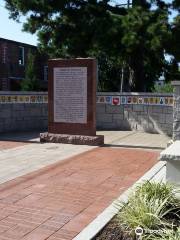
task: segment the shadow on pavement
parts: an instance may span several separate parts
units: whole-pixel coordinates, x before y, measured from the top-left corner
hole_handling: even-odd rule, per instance
[[[119,144],[105,144],[102,146],[100,147],[113,147],[118,148],[116,147],[125,148],[135,148],[146,149],[159,150],[163,150],[166,148],[160,147],[151,146],[139,145],[135,145],[131,144],[133,145]]]
[[[10,133],[1,133],[0,136],[0,141],[4,141],[19,142],[23,142],[28,143],[26,142],[33,143],[40,143],[39,136],[40,132],[12,132]]]

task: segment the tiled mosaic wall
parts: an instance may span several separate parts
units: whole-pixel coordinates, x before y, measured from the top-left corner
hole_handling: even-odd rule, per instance
[[[1,95],[0,93],[0,104],[6,104],[11,103],[9,104],[16,103],[48,103],[48,98],[47,94],[39,94],[33,93],[35,94],[31,93],[33,94],[21,94],[23,95],[14,94],[12,95],[8,94],[4,95],[6,94]]]
[[[22,131],[39,130],[47,130],[48,120],[47,97],[47,93],[23,93],[19,94],[19,92],[0,92],[0,132]]]
[[[117,96],[119,95],[114,95],[112,92],[112,95],[104,95],[104,93],[98,93],[96,101],[98,102],[96,103],[104,103],[114,105],[145,105],[164,106],[173,106],[173,96],[168,94],[166,95],[159,95],[161,94],[156,95],[149,93],[147,93],[146,95],[141,94],[137,95],[137,93],[131,94],[131,95],[127,93],[126,94],[125,96],[124,94]]]
[[[109,93],[98,93],[97,98],[97,127],[101,129],[105,129],[132,130],[139,130],[152,133],[163,133],[172,136],[173,120],[173,94],[163,94],[139,93],[130,94],[128,93],[119,94]]]
[[[129,130],[140,130],[153,133],[164,133],[168,135],[172,135],[173,119],[173,98],[172,94],[156,94],[156,95],[148,93],[143,94],[133,93],[97,93],[97,127],[100,129]],[[34,130],[36,129],[40,130],[47,129],[48,124],[47,93],[33,93],[5,92],[0,92],[0,132]]]

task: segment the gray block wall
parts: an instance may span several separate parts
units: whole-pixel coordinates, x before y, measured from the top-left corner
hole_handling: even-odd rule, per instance
[[[36,130],[40,131],[47,130],[48,123],[48,119],[47,96],[47,92],[16,92],[4,91],[0,91],[0,133],[6,132],[23,131],[31,131]]]
[[[28,103],[23,103],[17,104],[19,103],[11,104],[7,104],[9,103],[5,104],[0,104],[0,132],[24,131],[37,130],[42,130],[47,129],[48,123],[48,117],[47,103],[41,103],[35,104],[37,103],[32,103],[26,104]]]
[[[114,106],[114,105],[98,103],[97,106],[97,128],[105,130],[138,130],[147,132],[152,133],[156,133],[165,134],[172,137],[173,127],[173,106],[163,106],[141,105],[129,105],[131,104],[125,105],[120,105]]]
[[[180,81],[175,81],[172,83],[174,87],[174,110],[173,115],[174,119],[173,126],[173,139],[174,141],[179,140],[180,140]]]
[[[173,106],[169,106],[163,105],[164,106],[152,105],[136,104],[114,105],[102,103],[97,103],[97,116],[96,120],[97,124],[97,129],[110,130],[139,130],[152,133],[162,133],[171,136],[173,131]],[[48,104],[39,102],[35,103],[0,103],[0,133],[4,132],[21,131],[29,131],[34,130],[43,131],[47,131],[48,123]],[[174,124],[174,136],[177,131],[180,139],[180,106],[176,112],[174,112],[175,123]],[[176,98],[176,103],[180,105],[180,98]],[[25,96],[29,94],[35,96],[36,93],[24,93]],[[117,95],[114,93],[106,93],[105,96],[112,95]],[[2,93],[1,91],[0,97],[8,92]],[[47,93],[42,93],[42,94],[47,96]],[[19,93],[13,93],[15,94],[22,95]],[[8,95],[12,94],[10,91]],[[36,94],[38,95],[41,93]]]

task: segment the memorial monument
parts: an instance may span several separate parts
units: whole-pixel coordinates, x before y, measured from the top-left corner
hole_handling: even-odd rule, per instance
[[[76,144],[99,145],[104,144],[104,136],[96,136],[96,92],[97,70],[97,63],[95,59],[90,58],[80,59],[53,59],[48,61],[48,133],[40,133],[40,142],[48,142],[69,143]]]

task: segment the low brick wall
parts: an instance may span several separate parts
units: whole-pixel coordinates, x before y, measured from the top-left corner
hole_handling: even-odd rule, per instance
[[[97,126],[99,129],[114,130],[139,130],[151,133],[162,133],[171,136],[173,128],[173,94],[165,94],[139,93],[121,93],[123,94],[115,93],[97,93]]]
[[[0,92],[0,132],[26,131],[37,130],[47,130],[48,122],[47,96],[47,93],[41,92],[43,93],[30,92],[32,93],[20,92]]]
[[[139,130],[152,133],[163,133],[171,136],[173,128],[173,98],[172,94],[168,94],[134,93],[97,93],[97,128],[105,130]],[[0,92],[0,132],[24,131],[37,130],[41,131],[46,130],[47,132],[48,120],[47,93],[45,92],[38,93],[34,92]]]

